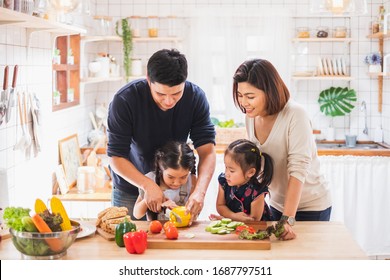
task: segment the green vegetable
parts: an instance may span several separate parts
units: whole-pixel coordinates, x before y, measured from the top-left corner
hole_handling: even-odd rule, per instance
[[[28,255],[38,256],[42,256],[46,255],[50,252],[50,248],[49,247],[44,240],[39,240],[27,239],[19,237],[13,237],[13,242],[15,246],[19,250],[25,254]]]
[[[245,229],[240,232],[239,237],[240,239],[244,239],[251,240],[257,239],[261,240],[269,237],[273,234],[274,234],[276,238],[280,238],[284,231],[284,227],[285,221],[279,221],[274,225],[269,226],[264,230],[260,230],[254,233],[250,233],[249,231]]]
[[[223,219],[215,221],[212,221],[207,227],[206,225],[205,231],[209,232],[213,234],[226,234],[230,233],[235,230],[237,226],[240,226],[245,224],[243,222],[233,221],[229,218],[223,218]]]
[[[115,234],[115,238],[116,244],[120,247],[125,247],[123,236],[126,233],[131,232],[135,232],[136,230],[136,225],[133,223],[129,222],[127,218],[125,218],[125,220],[121,223],[119,223],[116,227]]]
[[[26,216],[22,217],[22,223],[26,231],[31,232],[38,232],[38,230],[35,225],[31,217],[29,216]]]
[[[26,231],[25,227],[22,222],[22,218],[25,216],[29,216],[30,209],[26,208],[18,207],[6,207],[4,211],[3,217],[6,223],[7,227],[12,228],[17,231]]]
[[[62,231],[61,225],[63,222],[63,220],[60,214],[53,214],[51,213],[47,210],[43,211],[45,212],[39,213],[39,215],[46,223],[53,232],[58,232]]]

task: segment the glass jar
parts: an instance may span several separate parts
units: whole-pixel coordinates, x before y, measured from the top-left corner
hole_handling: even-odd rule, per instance
[[[169,16],[167,17],[168,25],[168,37],[176,37],[177,35],[177,17],[175,16]]]
[[[156,16],[149,16],[148,19],[148,33],[149,37],[158,37],[158,17]]]
[[[140,20],[141,20],[140,16],[132,16],[128,18],[130,28],[131,28],[133,38],[134,37],[141,37],[140,26]]]
[[[328,27],[323,26],[319,26],[318,28],[317,26],[316,33],[316,37],[319,38],[327,38],[329,34],[329,30]]]
[[[310,31],[308,27],[300,27],[296,28],[297,39],[298,38],[310,38]]]
[[[347,36],[347,28],[344,26],[337,26],[336,28],[335,26],[333,33],[333,37],[338,38],[346,38]]]
[[[106,16],[94,16],[95,24],[95,31],[96,35],[105,36],[111,35],[111,25],[112,17]]]
[[[14,0],[3,0],[3,7],[9,9],[13,10],[14,8]]]
[[[142,75],[142,60],[139,58],[132,58],[132,66],[131,71],[132,69],[132,74],[130,75],[137,77]]]

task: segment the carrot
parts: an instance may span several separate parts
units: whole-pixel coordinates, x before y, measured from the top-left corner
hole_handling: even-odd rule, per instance
[[[52,231],[45,221],[37,214],[36,214],[32,216],[32,221],[33,219],[34,224],[40,233],[51,233]],[[61,251],[63,248],[61,240],[48,238],[48,239],[45,240],[51,249],[52,251],[57,252]]]

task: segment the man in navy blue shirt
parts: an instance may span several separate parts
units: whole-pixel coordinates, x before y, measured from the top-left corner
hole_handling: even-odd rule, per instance
[[[152,212],[160,212],[163,201],[163,194],[159,186],[155,182],[143,175],[155,169],[153,165],[155,151],[170,140],[186,142],[189,136],[193,143],[199,157],[198,172],[198,178],[195,189],[186,205],[195,219],[203,207],[204,198],[215,168],[215,130],[210,118],[209,105],[203,90],[187,80],[187,62],[185,56],[176,50],[163,49],[152,55],[147,64],[147,78],[130,82],[117,92],[110,105],[108,119],[108,146],[107,153],[110,158],[110,167],[113,179],[112,204],[116,206],[126,206],[132,215],[135,202],[138,196],[138,188],[143,189],[148,207]]]

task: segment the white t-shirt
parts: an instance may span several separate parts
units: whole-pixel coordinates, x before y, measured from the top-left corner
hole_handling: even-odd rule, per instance
[[[167,189],[163,191],[165,197],[170,200],[174,201],[178,206],[184,206],[186,202],[187,202],[191,191],[192,185],[192,177],[189,173],[188,179],[186,184],[181,186],[177,189]],[[155,176],[156,176],[154,171],[147,173],[145,176],[155,181]],[[144,197],[144,191],[141,189],[139,189],[139,193],[142,198]]]
[[[321,211],[331,206],[331,195],[325,179],[320,170],[320,162],[318,157],[316,145],[312,133],[312,128],[310,120],[303,107],[295,102],[290,100],[282,111],[278,113],[277,118],[269,135],[265,142],[261,145],[256,137],[254,131],[254,118],[250,118],[246,117],[246,127],[249,140],[255,143],[259,147],[261,151],[267,153],[272,157],[274,164],[274,172],[272,182],[269,187],[270,195],[270,205],[283,213],[285,197],[287,190],[289,176],[292,176],[304,183],[301,198],[298,207],[298,211]]]

